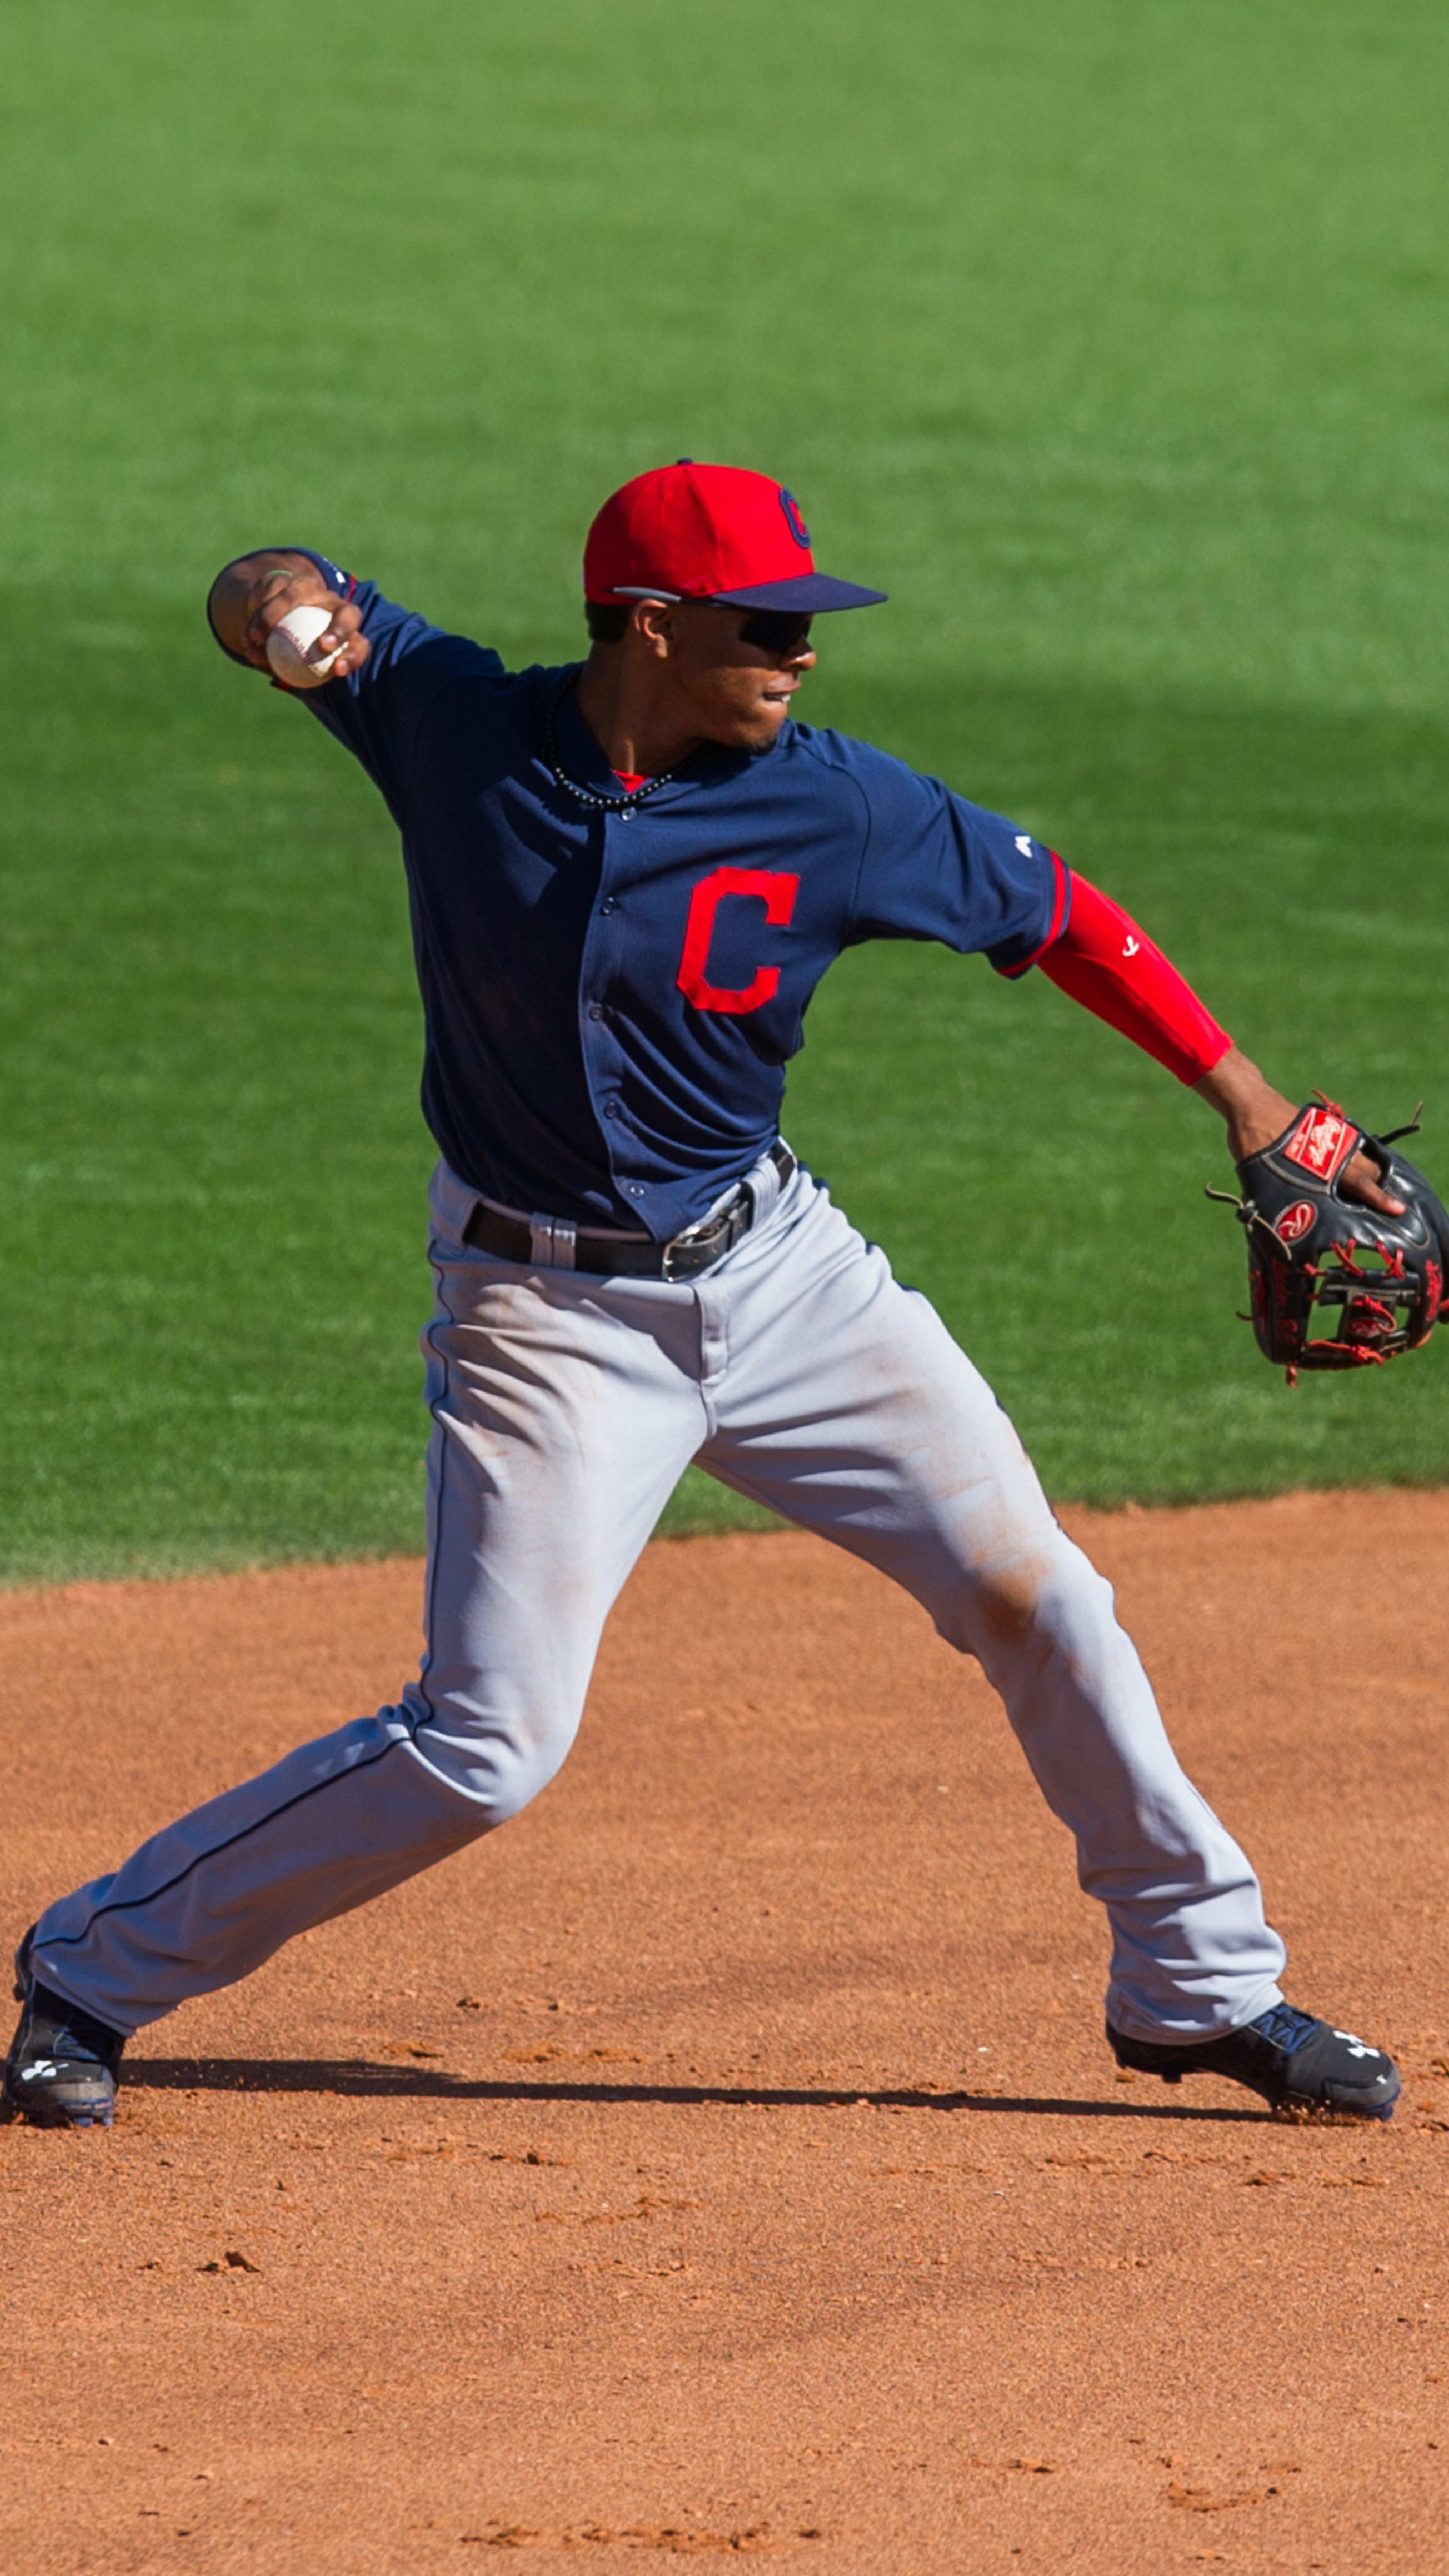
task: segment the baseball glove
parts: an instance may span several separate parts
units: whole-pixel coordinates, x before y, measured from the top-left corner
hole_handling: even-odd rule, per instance
[[[1259,1347],[1270,1361],[1285,1367],[1290,1385],[1300,1369],[1342,1369],[1376,1365],[1428,1341],[1436,1322],[1446,1319],[1445,1280],[1449,1272],[1449,1215],[1423,1174],[1391,1149],[1397,1138],[1416,1132],[1419,1118],[1379,1138],[1358,1127],[1339,1107],[1321,1099],[1306,1104],[1274,1143],[1237,1163],[1242,1199],[1212,1189],[1206,1194],[1234,1205],[1247,1234],[1252,1320]],[[1340,1194],[1340,1178],[1360,1147],[1377,1164],[1383,1187],[1405,1203],[1403,1216],[1392,1218]]]

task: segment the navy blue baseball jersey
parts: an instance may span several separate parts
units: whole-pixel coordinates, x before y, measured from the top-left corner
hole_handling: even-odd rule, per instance
[[[644,802],[622,813],[587,810],[544,759],[551,711],[561,768],[600,794],[619,785],[577,709],[570,667],[507,672],[497,654],[431,625],[312,556],[334,587],[359,601],[372,656],[360,672],[307,693],[306,704],[375,780],[401,830],[426,1031],[422,1111],[445,1159],[471,1188],[511,1209],[671,1236],[703,1215],[776,1137],[787,1061],[802,1046],[804,1013],[821,976],[844,948],[876,937],[934,940],[1018,973],[1063,929],[1069,897],[1067,871],[1035,838],[868,745],[788,720],[771,750],[750,755],[708,745]]]

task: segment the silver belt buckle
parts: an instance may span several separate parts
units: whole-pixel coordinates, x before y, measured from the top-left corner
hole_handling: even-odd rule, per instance
[[[675,1279],[674,1257],[677,1252],[686,1251],[699,1240],[704,1229],[702,1223],[667,1241],[661,1249],[661,1275],[667,1282]]]
[[[672,1258],[676,1251],[695,1247],[716,1234],[719,1238],[718,1249],[704,1266],[708,1267],[732,1247],[752,1221],[752,1202],[747,1186],[741,1182],[733,1200],[711,1217],[701,1220],[664,1244],[661,1256],[661,1275],[668,1281],[675,1277]]]

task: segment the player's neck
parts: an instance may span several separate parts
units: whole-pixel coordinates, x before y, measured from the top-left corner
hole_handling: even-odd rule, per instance
[[[673,690],[627,664],[619,649],[594,647],[575,688],[579,711],[612,768],[619,773],[656,777],[673,768],[701,747],[703,739],[688,712],[671,703]]]

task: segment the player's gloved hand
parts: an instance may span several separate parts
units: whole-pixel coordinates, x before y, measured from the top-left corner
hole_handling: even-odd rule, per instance
[[[1233,1045],[1216,1066],[1192,1087],[1219,1110],[1227,1122],[1227,1148],[1236,1165],[1273,1145],[1297,1119],[1299,1107],[1269,1084],[1256,1065]],[[1394,1218],[1404,1215],[1404,1202],[1393,1194],[1378,1163],[1364,1149],[1357,1149],[1338,1178],[1338,1194]]]
[[[1246,1233],[1253,1326],[1261,1350],[1293,1379],[1299,1368],[1340,1370],[1378,1364],[1423,1344],[1445,1313],[1445,1284],[1449,1274],[1449,1215],[1425,1176],[1395,1149],[1396,1136],[1412,1131],[1412,1126],[1375,1138],[1321,1097],[1293,1111],[1281,1132],[1237,1162],[1241,1197],[1232,1201]],[[1377,1207],[1368,1206],[1365,1191],[1345,1188],[1349,1170],[1368,1159],[1378,1176]]]
[[[355,603],[341,601],[306,557],[279,552],[261,552],[230,564],[218,578],[209,602],[210,619],[221,642],[261,671],[270,671],[265,652],[268,635],[292,609],[309,604],[328,608],[331,621],[317,648],[324,654],[340,643],[331,676],[338,679],[364,667],[372,649],[361,631],[361,613]]]

